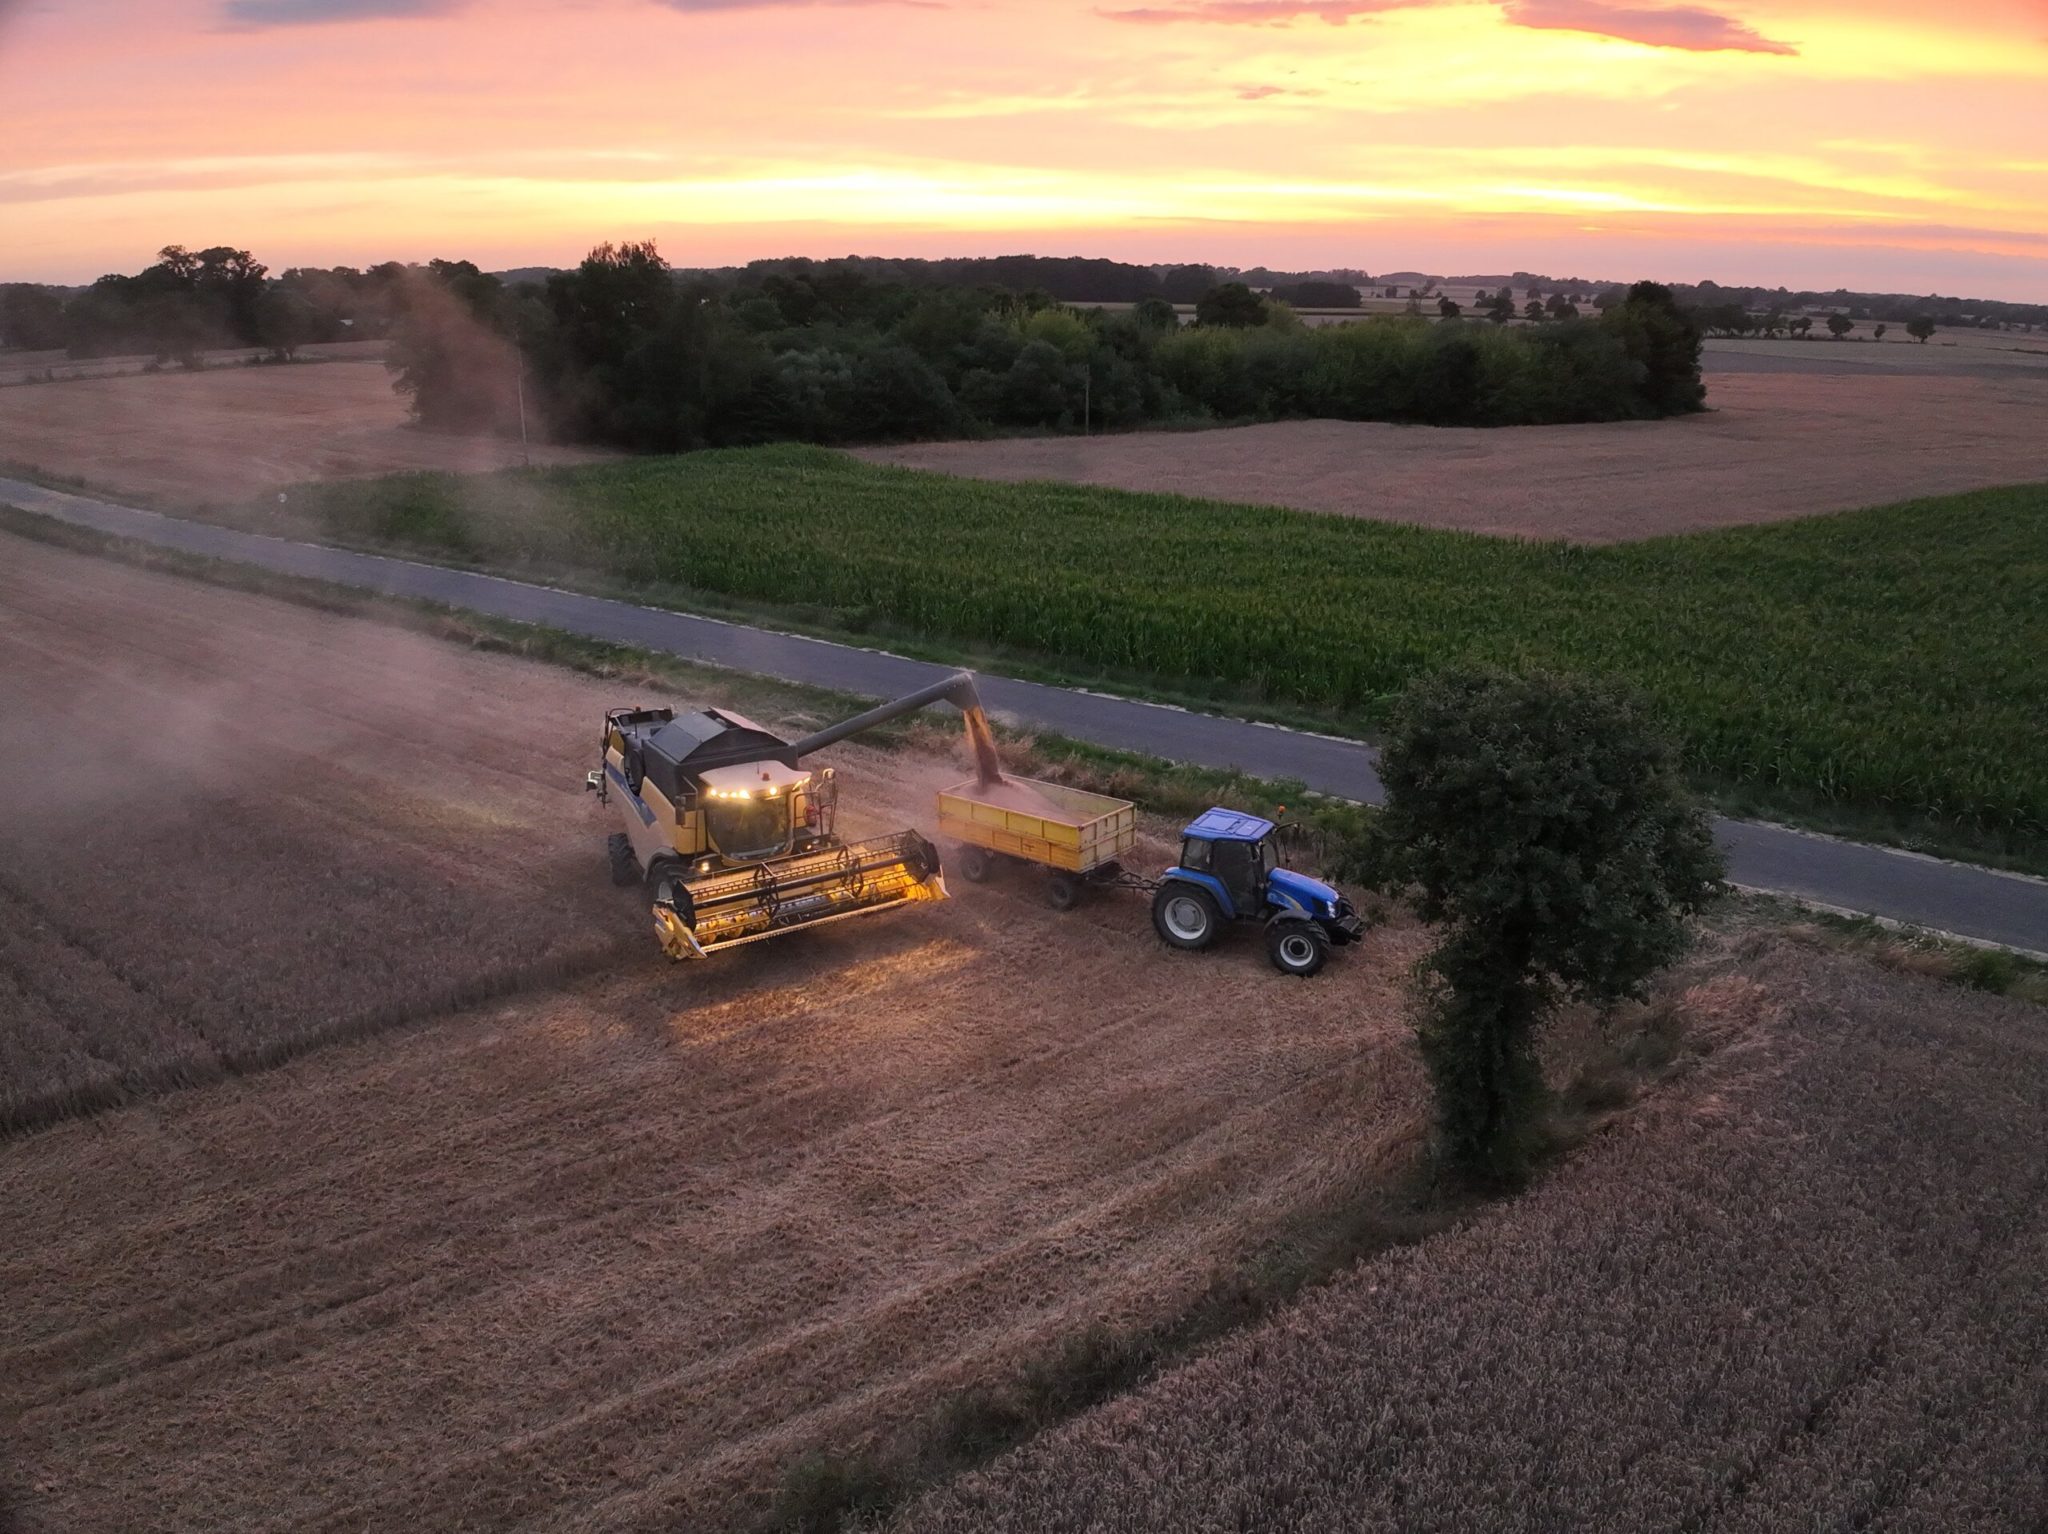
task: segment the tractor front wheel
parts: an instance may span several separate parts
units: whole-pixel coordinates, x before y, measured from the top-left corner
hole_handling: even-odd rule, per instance
[[[1154,897],[1152,912],[1155,928],[1162,939],[1176,948],[1194,951],[1210,948],[1221,935],[1223,920],[1217,903],[1207,890],[1191,883],[1172,881],[1162,886]]]
[[[1285,974],[1309,977],[1320,971],[1327,959],[1328,941],[1321,928],[1309,920],[1288,919],[1272,922],[1267,929],[1267,943],[1269,958],[1276,969]]]
[[[629,837],[623,832],[611,834],[606,841],[611,880],[615,886],[626,887],[638,882],[640,873]]]

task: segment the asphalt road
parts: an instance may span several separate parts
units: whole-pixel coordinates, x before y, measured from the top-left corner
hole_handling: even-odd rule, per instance
[[[729,668],[879,698],[899,695],[944,675],[948,668],[899,656],[458,570],[279,539],[194,522],[0,478],[0,502],[82,527],[197,554],[400,597],[420,599]],[[1979,941],[2048,954],[2048,882],[1770,826],[1723,819],[1716,823],[1734,883]],[[1191,763],[1301,781],[1315,790],[1367,802],[1383,797],[1372,749],[1360,744],[1219,716],[983,674],[979,688],[989,709],[1018,722],[1094,743]]]

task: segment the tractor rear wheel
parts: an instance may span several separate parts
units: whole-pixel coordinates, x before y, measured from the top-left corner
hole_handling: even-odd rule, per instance
[[[1304,977],[1313,976],[1324,966],[1328,952],[1328,941],[1322,929],[1313,922],[1299,919],[1286,919],[1272,922],[1267,929],[1267,945],[1270,961],[1282,973]]]
[[[960,874],[969,881],[977,884],[986,882],[993,870],[993,858],[987,849],[971,844],[959,844],[953,861]]]
[[[637,860],[632,849],[630,839],[624,832],[610,834],[607,840],[607,850],[611,881],[616,886],[629,886],[639,881],[640,875]]]
[[[1221,912],[1213,896],[1200,886],[1181,881],[1170,881],[1160,888],[1153,900],[1152,913],[1155,929],[1166,942],[1178,948],[1194,951],[1210,948],[1220,937],[1223,924]]]

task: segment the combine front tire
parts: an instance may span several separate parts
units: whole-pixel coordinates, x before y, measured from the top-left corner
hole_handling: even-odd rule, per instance
[[[1323,931],[1314,922],[1298,919],[1273,921],[1267,928],[1267,943],[1269,958],[1276,969],[1285,974],[1307,977],[1316,974],[1327,960],[1328,941]]]
[[[1208,891],[1191,883],[1173,881],[1162,886],[1154,897],[1152,908],[1153,923],[1160,937],[1172,946],[1186,950],[1202,950],[1211,947],[1220,937],[1223,924],[1220,909]]]
[[[647,866],[644,881],[644,890],[650,902],[663,897],[665,884],[679,890],[684,886],[687,865],[679,858],[668,856],[656,856]]]
[[[607,851],[612,884],[622,887],[629,886],[639,881],[640,873],[629,837],[624,833],[612,833],[607,840]]]

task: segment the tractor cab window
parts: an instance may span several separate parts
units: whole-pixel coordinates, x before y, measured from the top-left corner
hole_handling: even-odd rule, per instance
[[[1211,843],[1199,838],[1189,837],[1184,839],[1180,863],[1182,867],[1194,872],[1209,872],[1211,864]]]
[[[1240,911],[1255,910],[1261,902],[1265,883],[1264,844],[1239,841],[1222,841],[1214,844],[1211,870],[1224,886]]]
[[[780,854],[788,849],[792,835],[791,814],[792,795],[738,798],[711,797],[706,800],[707,827],[712,846],[727,859],[744,860]]]

